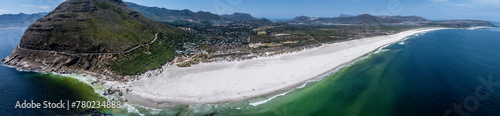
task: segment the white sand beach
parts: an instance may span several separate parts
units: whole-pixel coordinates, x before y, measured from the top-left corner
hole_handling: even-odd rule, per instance
[[[159,108],[177,104],[199,104],[214,103],[240,100],[279,92],[302,85],[307,81],[329,72],[336,68],[352,61],[385,45],[399,41],[408,36],[419,33],[442,29],[445,28],[425,28],[401,32],[393,35],[373,37],[354,40],[331,44],[327,44],[320,47],[293,53],[278,55],[271,57],[264,57],[241,61],[204,63],[188,67],[179,67],[171,65],[163,67],[163,72],[157,76],[143,77],[139,80],[126,83],[108,83],[107,86],[116,88],[120,86],[122,90],[126,88],[132,90],[123,94],[130,104],[137,104],[148,107]]]

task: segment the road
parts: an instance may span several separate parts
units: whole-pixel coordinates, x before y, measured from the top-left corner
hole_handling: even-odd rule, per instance
[[[121,54],[125,54],[130,52],[142,46],[147,45],[153,44],[157,39],[158,32],[157,34],[156,32],[154,39],[149,43],[145,44],[141,44],[134,47],[133,48],[123,52],[107,53],[68,53],[55,51],[47,50],[37,50],[25,48],[22,48],[19,46],[16,47],[23,50],[37,51],[42,52],[46,52],[55,54],[59,54],[75,56],[90,55],[108,55]]]

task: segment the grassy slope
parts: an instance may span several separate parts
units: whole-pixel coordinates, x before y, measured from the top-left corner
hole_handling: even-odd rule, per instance
[[[88,30],[72,30],[79,35],[91,38],[94,45],[105,44],[112,46],[111,48],[100,48],[96,51],[109,52],[121,52],[129,49],[139,44],[149,43],[154,37],[155,33],[158,33],[158,39],[153,44],[141,47],[126,54],[118,55],[113,55],[113,59],[106,67],[110,69],[116,74],[121,75],[133,75],[143,73],[150,70],[159,68],[166,63],[173,60],[179,54],[175,53],[175,50],[180,49],[185,38],[183,34],[184,32],[176,27],[155,22],[142,16],[139,13],[135,14],[131,14],[121,8],[107,2],[99,2],[91,0],[92,3],[102,10],[97,13],[101,15],[90,16],[94,14],[83,14],[89,18],[85,21],[79,21],[75,18],[68,20],[70,23],[77,24],[84,27],[88,27]],[[59,37],[55,38],[67,41],[64,36],[71,36],[71,33],[65,33]],[[79,45],[84,41],[78,41],[76,48],[85,45]],[[78,53],[83,51],[74,50]],[[68,27],[62,27],[65,28],[72,28]]]
[[[265,43],[276,42],[281,42],[289,40],[292,41],[298,40],[309,39],[312,37],[316,40],[320,42],[329,42],[347,40],[349,37],[349,35],[357,35],[370,33],[374,34],[372,36],[376,36],[375,34],[379,34],[381,33],[399,31],[416,28],[422,27],[424,26],[292,26],[288,25],[288,26],[272,28],[265,31],[269,34],[257,35],[251,35],[251,42],[261,42]],[[297,37],[293,38],[289,38],[281,37],[282,39],[275,39],[277,38],[272,36],[276,34],[291,34]]]
[[[183,40],[186,37],[180,33],[174,33],[164,34],[162,33],[158,35],[158,39],[151,45],[143,46],[133,51],[128,54],[122,55],[117,56],[118,59],[126,59],[124,60],[120,60],[115,62],[110,66],[111,70],[121,75],[131,75],[140,74],[149,70],[160,68],[166,63],[173,60],[178,54],[174,52],[182,46]]]
[[[123,4],[116,3],[112,1],[103,1],[89,0],[90,3],[79,3],[76,1],[68,1],[62,4],[48,15],[35,23],[28,29],[20,45],[25,48],[49,50],[77,53],[100,52],[120,52],[125,51],[140,44],[148,43],[154,38],[154,34],[159,32],[168,33],[180,30],[175,27],[155,22],[128,8]]]
[[[207,21],[224,19],[218,15],[208,12],[203,12],[201,11],[197,12],[193,12],[189,10],[172,10],[163,8],[153,7],[149,7],[136,4],[135,3],[125,2],[129,7],[141,13],[145,16],[153,20],[158,21],[165,21],[184,20],[189,19],[194,20]]]
[[[109,67],[111,70],[120,75],[133,75],[143,73],[149,70],[155,69],[159,68],[166,63],[173,60],[179,54],[175,53],[176,49],[180,48],[183,39],[185,38],[182,34],[183,32],[175,27],[167,25],[156,23],[160,29],[152,29],[131,19],[125,18],[120,19],[114,19],[114,22],[124,25],[109,26],[95,25],[98,24],[102,24],[107,22],[98,22],[103,20],[94,19],[90,19],[97,23],[89,25],[93,28],[91,33],[97,38],[109,38],[118,36],[124,38],[136,38],[130,41],[138,41],[141,43],[148,43],[149,41],[144,42],[140,40],[152,40],[154,33],[152,30],[159,30],[158,38],[153,44],[141,47],[127,54],[121,55],[114,55],[118,60],[113,61]],[[127,15],[117,8],[109,4],[95,3],[98,7],[104,8],[108,8],[112,9],[123,17]],[[106,42],[119,42],[116,44],[127,44],[125,43],[120,43],[123,41],[116,41],[112,39],[104,40],[102,41]],[[144,36],[143,34],[152,35],[150,36]],[[137,32],[142,34],[136,34]],[[144,39],[149,38],[151,39]]]

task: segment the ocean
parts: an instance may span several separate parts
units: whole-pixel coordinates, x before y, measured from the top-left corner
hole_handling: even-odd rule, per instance
[[[104,109],[99,111],[122,115],[129,115],[127,113],[153,115],[205,115],[209,114],[216,115],[341,115],[401,115],[410,116],[433,115],[459,115],[464,114],[488,116],[493,115],[500,115],[500,28],[483,28],[474,30],[462,29],[450,29],[434,31],[411,36],[400,42],[385,47],[334,73],[310,82],[285,93],[279,93],[237,102],[183,106],[179,106],[167,109],[154,109],[139,107],[117,110]],[[52,74],[43,74],[31,72],[22,72],[0,65],[1,76],[0,81],[0,114],[5,115],[25,114],[29,112],[36,114],[55,114],[78,113],[83,110],[72,111],[45,109],[14,109],[15,103],[19,100],[51,101],[66,100],[89,100],[101,98],[94,91],[93,87],[76,79]],[[7,57],[18,43],[25,28],[12,28],[10,29],[0,29],[0,36],[13,42],[0,42],[0,57]]]
[[[391,45],[348,67],[318,82],[276,98],[261,105],[241,110],[232,110],[221,114],[240,115],[240,114],[249,115],[349,115],[402,115],[406,116],[441,115],[448,113],[452,115],[459,115],[461,111],[466,114],[485,116],[500,115],[500,29],[479,29],[475,30],[453,29],[435,31],[409,37],[404,41]]]

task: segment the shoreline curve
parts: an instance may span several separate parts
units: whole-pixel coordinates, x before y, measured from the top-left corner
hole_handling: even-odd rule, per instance
[[[163,108],[178,105],[182,105],[205,104],[238,101],[252,98],[286,91],[302,85],[310,80],[314,79],[338,69],[347,64],[354,62],[358,59],[383,47],[394,43],[414,34],[444,29],[448,28],[420,28],[401,32],[396,34],[358,39],[342,42],[330,44],[325,44],[319,47],[309,49],[298,52],[291,53],[232,62],[219,62],[203,63],[190,67],[162,66],[163,71],[156,75],[152,75],[149,71],[138,77],[140,79],[125,83],[113,82],[106,82],[104,86],[121,90],[129,104],[135,104],[147,107],[156,108]]]

